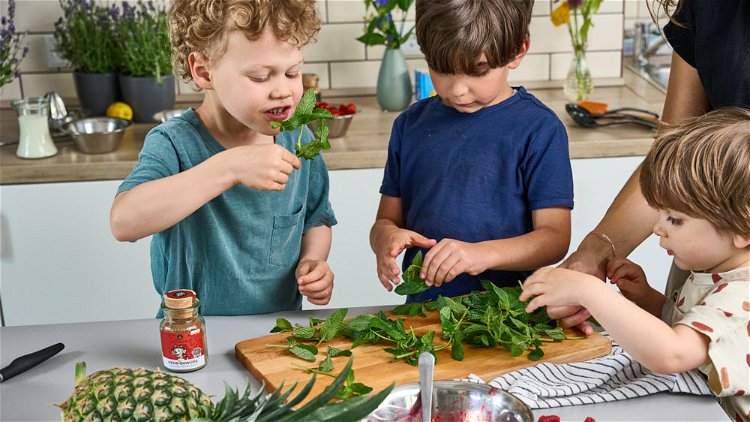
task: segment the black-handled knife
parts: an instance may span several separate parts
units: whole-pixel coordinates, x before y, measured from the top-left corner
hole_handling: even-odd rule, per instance
[[[64,349],[64,343],[58,343],[53,345],[32,353],[16,358],[8,365],[0,370],[0,383],[1,383],[37,365],[50,358]]]

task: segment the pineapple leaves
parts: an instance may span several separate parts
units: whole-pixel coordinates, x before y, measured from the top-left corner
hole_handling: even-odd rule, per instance
[[[346,366],[330,385],[325,388],[323,392],[292,413],[274,419],[275,422],[287,422],[309,420],[305,418],[312,413],[318,408],[329,402],[336,394],[345,381],[354,360],[350,359]],[[316,377],[314,373],[308,384],[314,384]],[[259,419],[259,422],[271,419]]]
[[[318,409],[308,416],[308,420],[320,422],[346,422],[358,420],[365,418],[383,402],[393,388],[394,384],[392,384],[373,396],[358,396],[339,402],[331,404],[323,408]]]
[[[315,107],[315,94],[313,89],[308,89],[303,95],[298,104],[293,115],[288,119],[284,121],[272,121],[270,124],[272,128],[279,129],[283,131],[292,131],[299,128],[299,133],[297,142],[295,146],[296,155],[301,158],[311,160],[318,156],[322,150],[330,149],[330,144],[328,140],[329,129],[326,121],[334,118],[329,110]],[[314,121],[320,122],[314,133],[315,139],[308,143],[302,145],[301,140],[303,130],[301,127]]]

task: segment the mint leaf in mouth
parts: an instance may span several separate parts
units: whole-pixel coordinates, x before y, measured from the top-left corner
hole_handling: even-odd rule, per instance
[[[327,120],[334,118],[329,110],[315,107],[315,94],[313,89],[308,89],[303,95],[294,113],[289,119],[282,121],[274,121],[270,122],[271,127],[277,129],[284,131],[291,131],[299,129],[299,133],[297,142],[295,146],[296,155],[301,158],[311,160],[318,156],[322,150],[330,149],[330,144],[328,138],[329,131]],[[301,144],[302,127],[314,121],[320,122],[314,132],[315,140],[306,144]]]

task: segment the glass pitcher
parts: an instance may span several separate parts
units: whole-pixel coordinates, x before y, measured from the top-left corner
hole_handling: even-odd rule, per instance
[[[30,159],[50,157],[58,153],[49,129],[48,119],[49,107],[49,100],[45,97],[32,97],[13,101],[11,105],[17,114],[19,126],[19,144],[16,154],[19,158]]]

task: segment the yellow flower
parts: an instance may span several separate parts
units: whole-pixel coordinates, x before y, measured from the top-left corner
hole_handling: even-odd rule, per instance
[[[552,22],[555,26],[559,26],[563,24],[568,24],[570,17],[570,9],[569,5],[567,1],[563,1],[558,7],[553,10],[550,16]]]

